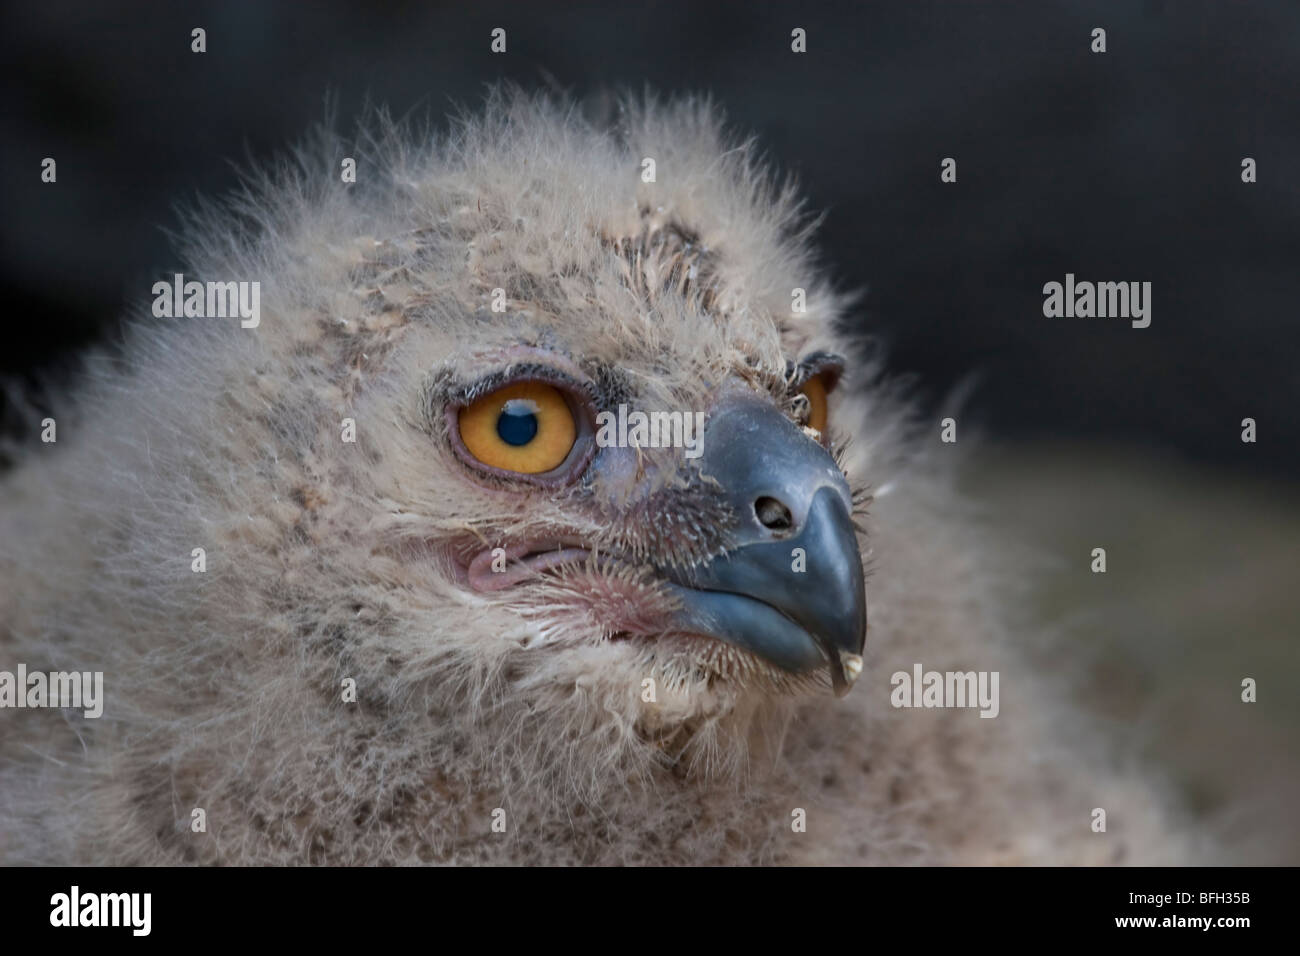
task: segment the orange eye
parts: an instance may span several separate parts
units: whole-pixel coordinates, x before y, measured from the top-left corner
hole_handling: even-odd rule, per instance
[[[576,442],[577,428],[570,406],[558,388],[539,382],[522,382],[505,386],[477,400],[459,411],[458,422],[461,441],[469,452],[483,464],[502,470],[526,474],[539,474],[553,470],[564,462]]]
[[[827,388],[822,375],[816,375],[805,382],[799,391],[808,398],[810,409],[808,418],[806,426],[812,428],[825,435],[828,422]]]

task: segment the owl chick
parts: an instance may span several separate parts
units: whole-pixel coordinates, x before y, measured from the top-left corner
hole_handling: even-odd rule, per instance
[[[1047,863],[1179,861],[1185,851],[1152,784],[1112,770],[1051,683],[1006,636],[1008,555],[953,491],[951,449],[923,438],[916,414],[845,331],[850,302],[816,264],[797,194],[725,135],[715,110],[703,101],[627,103],[610,129],[549,98],[501,90],[437,138],[379,121],[364,150],[325,133],[225,206],[202,206],[190,219],[183,281],[257,284],[258,320],[213,313],[180,282],[175,312],[142,302],[120,354],[93,357],[77,397],[54,413],[58,440],[26,447],[4,481],[0,528],[0,670],[103,672],[102,716],[56,707],[0,710],[0,852],[8,863]],[[1000,674],[1001,702],[990,720],[968,707],[900,707],[893,676],[916,668]]]

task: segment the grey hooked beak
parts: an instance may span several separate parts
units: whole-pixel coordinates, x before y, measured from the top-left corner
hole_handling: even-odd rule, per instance
[[[828,666],[837,696],[846,693],[861,672],[867,621],[864,574],[851,515],[851,493],[840,470],[826,450],[769,403],[749,396],[725,400],[709,417],[699,467],[701,475],[718,483],[739,521],[731,536],[732,548],[703,566],[664,570],[682,604],[676,624],[747,649],[789,672],[802,673]]]

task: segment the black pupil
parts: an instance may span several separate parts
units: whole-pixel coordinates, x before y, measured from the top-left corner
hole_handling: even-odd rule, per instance
[[[513,446],[523,446],[532,441],[538,431],[538,421],[534,403],[526,400],[511,400],[506,403],[497,421],[498,436],[506,443]]]

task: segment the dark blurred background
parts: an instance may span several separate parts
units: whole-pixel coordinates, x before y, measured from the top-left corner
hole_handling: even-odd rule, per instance
[[[1300,4],[1292,2],[897,2],[866,4],[570,3],[376,4],[274,0],[117,6],[113,13],[55,0],[2,14],[0,283],[4,297],[0,377],[65,386],[55,369],[88,344],[111,336],[123,310],[177,263],[164,228],[176,225],[172,204],[224,192],[237,182],[230,162],[271,158],[323,117],[330,92],[344,122],[369,99],[402,114],[442,116],[453,102],[473,104],[495,78],[587,96],[620,88],[711,92],[742,134],[753,133],[778,165],[799,175],[812,209],[825,213],[821,248],[842,286],[866,288],[860,322],[885,345],[892,370],[912,374],[931,409],[973,374],[977,382],[962,419],[992,439],[967,476],[968,488],[994,522],[1039,554],[1033,610],[1045,623],[1025,640],[1056,634],[1069,644],[1048,666],[1078,673],[1079,697],[1140,757],[1166,770],[1207,829],[1230,836],[1235,860],[1300,862],[1300,693],[1300,587],[1300,327]],[[1122,319],[1044,318],[1042,286],[1070,272],[1082,280],[1152,282],[1152,326],[1138,330]],[[1090,550],[1108,548],[1108,574],[1089,573]],[[1240,679],[1260,680],[1259,703],[1240,702]],[[58,160],[57,186],[39,182],[44,156]],[[942,158],[958,159],[958,183],[940,183]],[[489,52],[492,28],[508,30],[508,53]],[[792,28],[807,30],[808,53],[790,53]],[[1089,52],[1093,27],[1107,29],[1107,53]],[[1258,420],[1258,443],[1239,440],[1244,417]],[[194,26],[207,29],[207,53],[189,51]],[[1258,183],[1241,182],[1242,157],[1257,160]]]
[[[0,36],[4,112],[0,278],[7,304],[0,373],[25,372],[97,338],[175,259],[162,227],[174,225],[173,203],[233,186],[232,160],[273,156],[324,116],[323,96],[332,90],[346,119],[369,97],[401,112],[442,114],[452,101],[473,103],[496,77],[586,94],[621,87],[713,92],[740,131],[754,132],[779,165],[798,174],[813,208],[826,213],[822,247],[842,284],[868,288],[861,321],[887,344],[894,369],[915,372],[933,402],[970,372],[980,375],[969,410],[993,436],[1122,440],[1200,461],[1293,477],[1300,474],[1300,314],[1300,3],[891,2],[874,4],[474,3],[231,2],[99,6],[55,1],[8,9]],[[1120,320],[1044,318],[1041,286],[1068,273],[1081,279],[1153,282],[1153,324],[1139,331]],[[1259,443],[1242,445],[1239,421],[1249,415],[1259,421]],[[498,25],[508,30],[508,53],[489,53],[489,32]],[[1242,184],[1239,164],[1246,155],[1258,161],[1258,183]],[[40,183],[40,159],[58,160],[58,185]],[[940,159],[958,159],[958,183],[939,182]],[[809,53],[790,53],[790,30],[806,28]],[[1090,30],[1107,29],[1108,53],[1090,53]],[[206,28],[208,52],[190,53],[190,29]]]

